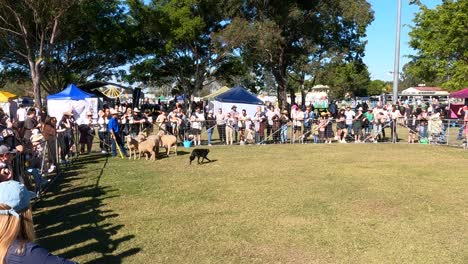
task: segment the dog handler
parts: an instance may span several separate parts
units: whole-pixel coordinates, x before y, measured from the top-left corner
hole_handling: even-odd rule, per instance
[[[20,263],[27,264],[60,264],[71,264],[76,263],[51,254],[47,250],[32,242],[35,236],[32,218],[32,213],[30,205],[30,200],[35,197],[35,194],[27,190],[23,184],[15,181],[0,182],[0,264]]]

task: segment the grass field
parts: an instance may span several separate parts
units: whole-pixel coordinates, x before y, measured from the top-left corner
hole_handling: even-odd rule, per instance
[[[389,144],[343,144],[321,145],[284,145],[212,147],[209,157],[215,161],[202,165],[188,165],[189,149],[179,148],[179,156],[160,159],[155,162],[122,160],[96,154],[81,157],[35,208],[35,220],[39,243],[54,252],[82,263],[468,263],[468,152],[455,148],[425,145]]]

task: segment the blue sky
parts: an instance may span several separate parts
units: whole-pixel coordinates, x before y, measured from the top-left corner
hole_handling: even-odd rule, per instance
[[[368,43],[366,47],[366,51],[364,61],[367,65],[372,79],[378,79],[388,81],[394,80],[392,76],[389,72],[394,70],[394,57],[396,40],[397,6],[398,0],[368,0],[374,11],[374,20],[371,25],[367,27],[367,37]],[[409,0],[402,0],[402,11],[401,22],[402,26],[400,48],[400,73],[404,64],[410,60],[405,56],[416,53],[408,46],[409,38],[408,34],[415,14],[420,9],[414,5],[409,5]],[[441,4],[442,0],[423,0],[420,2],[432,9],[437,5]]]

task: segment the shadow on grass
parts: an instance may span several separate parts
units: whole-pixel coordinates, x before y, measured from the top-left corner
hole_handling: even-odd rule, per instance
[[[43,246],[53,252],[65,248],[70,249],[59,255],[71,259],[90,254],[100,256],[86,263],[121,263],[124,258],[138,253],[141,248],[131,248],[117,255],[113,254],[121,243],[134,239],[134,235],[128,235],[117,238],[112,237],[125,226],[114,224],[108,220],[120,216],[113,211],[100,209],[106,199],[115,197],[116,190],[108,187],[102,187],[99,183],[108,162],[108,157],[101,155],[87,155],[81,157],[72,163],[67,169],[64,176],[56,181],[55,185],[50,188],[44,199],[35,205],[36,209],[44,208],[35,214],[34,218],[36,225],[36,233],[39,238],[38,242]],[[83,176],[79,171],[86,168],[85,164],[98,162],[103,164],[100,170],[95,170],[98,174],[94,185],[82,185],[83,177],[89,177],[90,175]]]

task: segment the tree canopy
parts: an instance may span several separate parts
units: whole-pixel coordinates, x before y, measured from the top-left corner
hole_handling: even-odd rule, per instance
[[[466,24],[468,20],[468,1],[445,0],[434,9],[430,9],[418,2],[420,10],[414,19],[415,24],[409,34],[411,39],[410,46],[416,50],[417,54],[411,57],[412,60],[404,67],[405,75],[416,82],[420,82],[430,83],[444,87],[450,90],[456,90],[468,86],[468,28]]]

